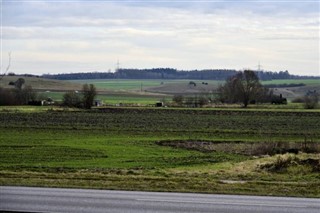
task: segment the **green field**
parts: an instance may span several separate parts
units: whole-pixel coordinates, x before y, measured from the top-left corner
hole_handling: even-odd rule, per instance
[[[319,111],[278,111],[250,110],[214,109],[206,110],[138,108],[110,108],[87,111],[51,110],[40,111],[28,110],[13,110],[1,108],[0,113],[0,185],[18,185],[41,186],[96,188],[135,190],[169,191],[270,195],[320,197],[320,172],[309,167],[294,164],[282,171],[273,172],[262,169],[260,165],[276,161],[277,156],[261,157],[227,151],[207,151],[194,147],[174,147],[177,142],[192,141],[194,146],[205,141],[215,144],[227,143],[229,146],[236,147],[240,145],[271,144],[279,143],[316,145],[320,143],[320,128]],[[300,154],[296,157],[307,160],[319,158],[319,154]],[[163,141],[169,141],[172,145],[159,145]]]
[[[93,84],[99,89],[118,90],[126,90],[124,91],[131,90],[138,90],[144,87],[146,87],[157,86],[161,84],[162,80],[140,80],[112,79],[95,79],[91,80],[75,80],[71,82],[86,84],[84,83]],[[169,80],[170,83],[173,80]]]
[[[84,84],[84,83],[93,84],[98,88],[102,89],[115,90],[121,90],[125,91],[132,90],[141,90],[141,85],[143,91],[144,88],[153,87],[159,86],[163,84],[186,84],[191,81],[193,81],[199,85],[203,82],[206,82],[217,87],[218,86],[224,84],[225,81],[207,80],[169,80],[165,79],[151,80],[143,79],[139,80],[133,79],[135,80],[127,79],[92,79],[94,80],[88,79],[90,80],[73,80],[69,82]],[[277,84],[298,84],[302,83],[308,86],[320,86],[320,79],[284,79],[286,80],[278,79],[280,80],[261,81],[262,85]]]
[[[122,103],[123,104],[136,104],[147,105],[151,104],[153,105],[157,102],[164,99],[170,101],[171,101],[172,97],[171,96],[155,95],[134,94],[130,93],[115,93],[112,92],[108,93],[101,93],[96,96],[96,99],[102,100],[104,104],[109,105],[107,104],[111,104],[113,105]],[[37,93],[41,95],[44,97],[49,97],[56,101],[61,101],[63,100],[63,96],[66,92],[39,92]]]
[[[107,96],[101,98],[108,103],[108,98],[107,94],[117,92],[117,94],[109,99],[112,104],[123,103],[132,103],[136,102],[138,104],[152,104],[156,101],[158,101],[163,98],[158,96],[155,100],[149,95],[165,94],[165,99],[170,100],[174,94],[181,94],[185,96],[191,96],[205,94],[214,94],[217,90],[218,87],[224,83],[224,81],[204,80],[193,80],[197,85],[196,87],[190,87],[188,83],[192,80],[169,80],[164,79],[154,80],[142,80],[108,79],[104,80],[101,79],[97,80],[91,80],[71,81],[74,83],[91,83],[101,90],[106,90],[106,92],[101,92]],[[309,91],[320,90],[320,79],[287,79],[283,80],[262,81],[262,85],[279,85],[281,88],[273,88],[274,95],[278,95],[282,94],[289,102],[295,98],[304,96]],[[290,85],[291,84],[304,84],[304,86],[284,88],[284,84]],[[120,91],[122,94],[122,98],[117,99]],[[203,86],[202,82],[208,83]],[[291,108],[291,105],[288,105],[287,108]],[[126,94],[126,98],[124,98],[124,94]]]
[[[191,81],[193,81],[197,83],[197,84],[201,84],[204,81],[210,83],[208,84],[218,85],[223,83],[223,81],[205,80],[181,80],[159,79],[154,79],[150,80],[146,79],[113,79],[90,79],[86,80],[73,80],[69,82],[85,84],[83,83],[94,84],[98,89],[119,90],[125,91],[132,90],[143,90],[150,87],[156,87],[161,85],[172,84],[187,84]]]

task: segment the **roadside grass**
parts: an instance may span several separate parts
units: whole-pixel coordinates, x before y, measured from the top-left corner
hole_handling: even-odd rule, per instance
[[[172,192],[191,192],[214,193],[233,194],[256,195],[281,196],[318,197],[320,197],[319,182],[272,181],[255,180],[240,182],[229,182],[222,181],[210,176],[203,177],[195,175],[185,174],[178,176],[176,174],[156,175],[142,175],[129,172],[122,174],[115,174],[108,172],[81,171],[75,172],[42,173],[36,172],[24,172],[23,174],[14,172],[0,172],[0,185],[4,184],[20,186],[32,186],[55,187],[108,189],[119,190],[163,191]]]
[[[111,189],[159,191],[170,191],[216,193],[320,197],[320,173],[311,171],[304,167],[293,167],[285,172],[273,172],[260,168],[261,164],[274,162],[277,156],[260,157],[215,151],[209,152],[202,152],[195,150],[156,145],[156,141],[171,140],[202,140],[238,142],[293,142],[302,143],[306,141],[320,144],[319,119],[319,112],[298,111],[294,110],[289,111],[237,110],[209,110],[134,108],[106,108],[108,109],[85,111],[58,111],[52,110],[36,112],[20,111],[0,111],[0,185],[16,185]],[[298,154],[299,158],[319,158],[319,154]]]

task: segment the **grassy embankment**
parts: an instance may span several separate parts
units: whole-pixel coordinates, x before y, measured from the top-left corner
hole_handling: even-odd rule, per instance
[[[200,150],[189,147],[158,146],[158,141],[192,141],[196,144],[202,141],[210,141],[214,143],[229,142],[233,144],[273,144],[277,142],[302,144],[306,142],[314,144],[320,144],[320,128],[319,111],[286,111],[234,110],[191,110],[181,109],[111,108],[103,111],[54,111],[50,110],[41,112],[5,110],[0,110],[0,185],[9,185],[97,188],[134,190],[171,191],[217,193],[250,194],[292,196],[320,197],[320,172],[310,165],[298,163],[319,159],[319,154],[300,154],[295,157],[284,155],[283,168],[270,170],[260,165],[269,163],[276,168],[277,163],[282,162],[278,156],[260,157],[233,152]]]

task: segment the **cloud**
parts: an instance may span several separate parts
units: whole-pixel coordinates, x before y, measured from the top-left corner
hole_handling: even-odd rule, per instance
[[[68,71],[66,64],[74,63],[74,69],[84,69],[90,72],[90,66],[94,69],[106,69],[113,68],[117,59],[121,60],[124,66],[141,68],[148,67],[173,67],[181,69],[219,68],[230,68],[241,69],[245,67],[254,67],[260,60],[264,65],[265,69],[275,70],[286,69],[292,72],[301,72],[301,67],[305,66],[310,74],[319,74],[319,66],[317,56],[319,59],[319,22],[318,18],[319,8],[319,3],[310,1],[304,3],[296,1],[291,2],[283,1],[279,2],[267,1],[173,1],[124,1],[120,2],[109,1],[45,1],[4,1],[2,9],[3,13],[3,24],[2,28],[3,52],[12,51],[18,61],[30,61],[34,63],[40,62],[38,66],[16,66],[18,72],[28,70],[32,72],[56,72],[61,63],[59,72]]]

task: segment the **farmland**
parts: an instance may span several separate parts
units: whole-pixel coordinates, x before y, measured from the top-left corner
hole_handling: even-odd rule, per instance
[[[237,146],[243,144],[274,144],[278,143],[301,146],[306,145],[318,149],[320,142],[320,127],[319,111],[290,110],[226,109],[202,109],[108,108],[86,111],[78,110],[72,111],[51,109],[39,111],[9,110],[2,108],[0,112],[0,181],[1,185],[15,185],[98,188],[135,190],[170,191],[278,195],[320,197],[320,174],[316,166],[302,164],[319,160],[319,153],[314,153],[255,156],[240,152],[230,152],[226,149],[204,150],[198,144],[229,144]],[[296,162],[280,171],[268,171],[269,166],[261,166],[276,162],[281,158],[294,160]],[[193,145],[183,146],[184,142]]]
[[[170,80],[166,79],[152,80],[140,80],[110,79],[98,80],[82,80],[70,81],[74,83],[93,83],[103,94],[118,93],[125,94],[131,104],[130,99],[135,98],[138,103],[152,103],[153,100],[160,100],[164,98],[168,100],[172,100],[172,95],[176,94],[180,94],[188,96],[206,94],[214,94],[220,84],[221,86],[225,81],[209,80],[194,80],[197,86],[193,87],[189,85],[190,80]],[[261,83],[266,86],[273,85],[272,89],[277,96],[281,94],[290,101],[295,98],[305,95],[307,91],[320,90],[320,79],[288,79],[282,80],[278,80],[262,81]],[[110,103],[120,103],[118,102],[126,103],[126,101],[122,99],[118,100],[116,97],[111,99]],[[139,98],[143,97],[149,101],[145,101],[139,102]],[[101,98],[107,102],[109,97],[105,96]],[[295,84],[297,85],[301,84],[304,86],[289,86]],[[103,90],[107,90],[110,92],[103,92]],[[282,86],[279,89],[276,85]],[[151,96],[157,97],[155,99]],[[286,83],[288,86],[284,86]]]
[[[188,85],[190,81],[194,82],[199,86],[194,88],[193,93],[206,92],[218,87],[219,85],[223,84],[223,81],[207,80],[176,80],[164,79],[152,80],[142,79],[138,80],[114,79],[101,79],[99,80],[76,80],[70,82],[79,83],[90,83],[94,84],[97,88],[110,90],[115,91],[136,91],[140,92],[143,91],[150,91],[158,93],[166,93],[172,94],[177,93],[177,90],[185,90],[189,88]],[[202,86],[202,82],[206,82],[207,84],[206,86]]]
[[[171,100],[171,96],[159,95],[151,95],[134,93],[124,92],[113,92],[99,91],[98,96],[97,94],[96,99],[103,100],[105,104],[111,104],[113,105],[121,103],[130,104],[135,104],[135,105],[139,104],[144,105],[153,104],[163,99]],[[54,100],[57,101],[61,101],[65,92],[38,92],[38,94],[40,94],[45,97],[50,97]]]
[[[190,86],[189,83],[191,80],[181,80],[159,79],[147,80],[149,79],[101,79],[79,80],[66,81],[46,79],[33,77],[23,77],[26,81],[25,85],[30,85],[43,97],[50,97],[55,101],[61,101],[64,93],[67,91],[81,90],[82,85],[86,83],[93,84],[97,87],[98,94],[97,99],[103,100],[105,104],[112,105],[120,104],[137,105],[149,105],[159,101],[171,101],[174,94],[179,94],[187,96],[205,95],[209,95],[213,97],[219,85],[223,84],[225,81],[207,80],[192,80],[198,86]],[[289,100],[289,103],[294,98],[303,96],[308,90],[320,90],[320,84],[319,79],[288,79],[286,80],[282,80],[262,81],[261,83],[266,86],[274,85],[273,89],[275,94],[281,94]],[[0,87],[8,88],[13,87],[8,85],[10,81],[16,81],[20,76],[6,76],[0,83]],[[283,87],[284,84],[304,84],[304,86],[290,87]],[[289,105],[285,108],[297,108],[293,105]],[[276,85],[282,85],[281,88],[277,88]]]

